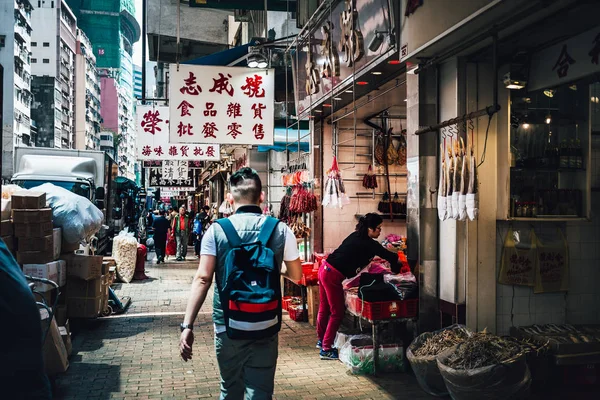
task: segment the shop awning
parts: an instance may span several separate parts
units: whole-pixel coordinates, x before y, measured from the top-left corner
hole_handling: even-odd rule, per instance
[[[208,55],[184,62],[182,64],[199,65],[227,66],[248,54],[248,48],[257,44],[253,39],[250,43],[219,52]],[[242,60],[235,65],[242,63],[245,67],[246,64],[244,60]]]

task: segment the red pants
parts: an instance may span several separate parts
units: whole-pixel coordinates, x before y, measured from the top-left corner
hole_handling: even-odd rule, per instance
[[[328,351],[332,349],[336,334],[342,322],[345,312],[345,302],[342,282],[345,278],[342,273],[337,270],[324,261],[321,266],[318,273],[320,301],[317,319],[317,334],[319,339],[322,340],[322,349]]]

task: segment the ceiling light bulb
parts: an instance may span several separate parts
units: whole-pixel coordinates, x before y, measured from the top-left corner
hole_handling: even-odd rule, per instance
[[[549,114],[547,115],[545,120],[546,124],[550,124],[552,120],[551,117],[551,115]]]
[[[339,101],[343,100],[342,99],[341,97],[334,97],[334,100]]]
[[[527,123],[523,123],[522,125],[523,129],[529,129],[530,125]]]
[[[344,92],[349,93],[353,93],[353,90],[347,90]]]
[[[545,95],[550,98],[554,97],[554,95],[556,91],[557,90],[549,89],[548,89],[543,91],[544,95]]]
[[[248,64],[248,67],[252,68],[256,68],[258,65],[258,61],[254,60],[250,60],[252,61],[248,61],[247,66]]]
[[[263,68],[267,68],[268,64],[266,60],[262,60],[257,63],[257,67],[262,69]]]
[[[379,71],[374,71],[372,72],[371,73],[371,74],[376,75],[380,75],[383,73]]]

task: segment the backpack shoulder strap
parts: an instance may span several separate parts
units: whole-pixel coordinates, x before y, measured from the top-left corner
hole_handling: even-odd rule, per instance
[[[258,241],[262,243],[262,244],[266,246],[276,227],[279,222],[279,220],[275,218],[267,216],[265,221],[263,225],[259,234]]]
[[[233,225],[230,220],[226,218],[222,218],[214,222],[219,225],[220,225],[232,247],[237,248],[242,245],[242,241]]]

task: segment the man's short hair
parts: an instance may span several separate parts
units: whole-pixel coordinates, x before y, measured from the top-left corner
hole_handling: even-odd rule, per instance
[[[245,201],[252,203],[257,203],[259,202],[262,190],[262,184],[257,172],[253,169],[249,167],[244,167],[235,172],[230,179],[231,193],[235,202]]]
[[[202,210],[207,211],[211,210],[209,209],[211,208],[207,205],[206,205],[202,207]]]

